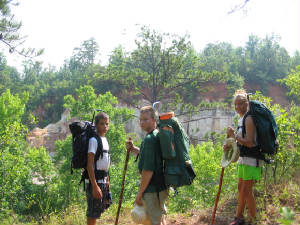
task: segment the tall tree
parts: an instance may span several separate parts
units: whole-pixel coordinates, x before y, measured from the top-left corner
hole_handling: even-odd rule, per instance
[[[280,37],[272,34],[263,39],[257,37],[252,35],[250,36],[248,42],[246,43],[244,59],[245,64],[240,66],[239,73],[245,77],[246,81],[250,81],[256,83],[267,82],[271,82],[279,78],[282,78],[288,73],[290,65],[290,57],[286,49],[280,46],[278,42],[280,39]]]
[[[109,80],[114,79],[122,88],[123,94],[142,98],[151,103],[160,100],[167,103],[173,100],[180,90],[188,85],[199,86],[209,80],[220,79],[226,79],[226,74],[222,73],[208,73],[201,71],[198,61],[197,54],[191,54],[193,51],[188,35],[182,36],[166,33],[161,33],[144,26],[142,28],[135,41],[136,45],[136,49],[129,54],[124,54],[121,49],[116,49],[110,59],[110,63],[105,74],[98,74],[98,78]]]
[[[70,61],[70,67],[76,69],[81,68],[79,69],[84,69],[89,66],[94,64],[99,53],[99,47],[97,43],[94,38],[90,38],[90,39],[83,41],[83,42],[80,47],[78,47],[74,48],[73,55]]]

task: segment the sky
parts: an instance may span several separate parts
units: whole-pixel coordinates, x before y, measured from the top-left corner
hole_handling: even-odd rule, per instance
[[[121,45],[128,51],[135,48],[134,41],[141,25],[146,25],[155,30],[183,35],[188,33],[195,50],[200,51],[209,43],[228,42],[235,46],[244,46],[248,39],[249,35],[253,34],[263,38],[273,33],[281,37],[280,44],[292,55],[296,50],[300,50],[300,0],[250,0],[246,7],[246,12],[242,10],[231,14],[227,13],[236,6],[245,0],[153,0],[149,1],[143,0],[36,0],[22,0],[18,6],[13,7],[12,11],[17,19],[22,21],[21,34],[28,36],[23,47],[44,48],[45,52],[38,60],[44,61],[43,66],[54,65],[57,69],[63,64],[64,60],[70,58],[75,47],[79,47],[84,40],[94,37],[100,48],[100,60],[102,64],[106,64],[113,49]],[[7,49],[3,49],[7,56],[8,64],[16,67],[20,70],[24,58],[15,54],[9,54]]]

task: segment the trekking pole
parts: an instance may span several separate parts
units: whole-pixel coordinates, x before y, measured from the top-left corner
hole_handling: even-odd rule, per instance
[[[100,109],[94,109],[93,115],[91,123],[93,124],[95,116],[95,112],[97,111],[98,113],[98,111],[105,112],[104,110]]]
[[[122,183],[119,202],[116,218],[115,223],[115,225],[118,225],[119,216],[122,203],[124,191],[125,178],[128,164],[130,151],[126,150],[127,151],[126,156],[124,168],[123,173],[122,179]],[[131,140],[131,138],[128,139]]]
[[[214,209],[212,216],[211,225],[213,225],[215,220],[215,216],[217,208],[217,206],[219,199],[221,191],[222,184],[224,171],[225,168],[222,167],[220,178],[219,183],[219,187],[217,195],[215,204]]]

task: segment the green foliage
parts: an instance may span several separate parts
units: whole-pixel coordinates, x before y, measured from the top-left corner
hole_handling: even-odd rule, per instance
[[[28,215],[37,216],[41,214],[47,214],[50,209],[50,201],[55,202],[55,199],[50,190],[51,186],[51,177],[56,173],[52,163],[50,156],[44,148],[36,149],[29,148],[24,138],[26,131],[26,127],[20,123],[23,113],[24,115],[25,104],[29,96],[25,94],[23,99],[20,99],[17,95],[13,97],[8,90],[0,96],[0,101],[2,105],[1,110],[1,114],[0,139],[2,140],[0,144],[0,170],[1,174],[0,179],[0,193],[1,197],[0,210],[0,219],[5,217],[12,211],[21,215]]]
[[[124,162],[126,153],[125,148],[125,141],[126,137],[124,129],[124,122],[131,118],[133,111],[125,108],[117,108],[116,106],[118,103],[117,99],[109,93],[102,95],[96,95],[93,88],[90,86],[83,86],[76,90],[77,99],[75,100],[71,95],[65,96],[65,107],[69,107],[71,110],[71,115],[86,120],[91,120],[94,109],[102,108],[110,117],[110,127],[107,136],[110,146],[112,163],[110,171],[111,177],[110,181],[114,199],[118,199],[119,189],[121,184],[122,172],[122,166]],[[59,178],[58,178],[60,189],[60,196],[65,196],[61,200],[60,204],[64,209],[75,202],[85,204],[82,201],[85,195],[82,191],[79,191],[79,186],[77,185],[81,176],[81,171],[75,169],[73,175],[70,175],[70,162],[72,155],[72,139],[70,135],[66,140],[56,142],[56,149],[57,155],[54,157],[55,163],[59,169]],[[129,165],[128,175],[130,178],[130,174],[135,173],[135,168],[133,167],[131,162]],[[133,191],[137,188],[135,183],[131,182],[127,186]],[[136,192],[130,192],[124,196],[130,196]]]
[[[75,203],[85,204],[84,201],[84,197],[85,195],[83,190],[83,186],[79,186],[78,184],[81,178],[81,171],[77,170],[73,170],[73,175],[70,174],[70,163],[72,155],[72,137],[68,136],[65,140],[57,141],[55,149],[57,154],[54,157],[54,163],[58,169],[58,173],[56,178],[56,182],[58,186],[58,191],[57,196],[60,196],[57,200],[57,205],[58,203],[59,208],[64,209]]]
[[[4,129],[8,124],[8,126],[12,123],[17,122],[21,122],[21,119],[25,111],[25,105],[27,102],[29,97],[28,93],[24,93],[22,98],[18,98],[20,97],[16,94],[15,96],[11,94],[9,89],[7,89],[0,97],[0,130]]]
[[[11,6],[15,6],[18,5],[18,1],[10,0],[1,0],[0,3],[0,40],[1,44],[8,48],[9,53],[13,53],[16,52],[20,55],[24,56],[25,57],[30,57],[30,58],[41,55],[44,51],[42,49],[37,51],[35,49],[31,48],[19,50],[19,46],[23,44],[25,40],[25,37],[21,37],[24,35],[21,35],[20,30],[22,24],[21,22],[16,20],[14,15],[11,12]]]
[[[288,73],[290,57],[286,49],[280,47],[279,43],[280,37],[273,34],[269,36],[267,35],[265,39],[261,39],[253,35],[249,36],[249,40],[246,44],[246,49],[244,61],[246,62],[239,73],[244,75],[247,81],[256,81],[256,83],[263,81],[266,82],[272,82],[272,80],[276,80],[277,78],[281,78]]]
[[[135,105],[141,98],[152,102],[162,99],[164,109],[178,110],[180,114],[192,115],[195,110],[226,107],[234,91],[244,85],[244,81],[264,85],[277,79],[289,88],[289,95],[299,98],[299,68],[295,68],[299,63],[299,51],[294,57],[290,57],[285,49],[279,46],[277,37],[273,35],[262,39],[252,35],[244,47],[234,47],[228,43],[208,44],[204,50],[198,53],[193,48],[188,35],[182,36],[157,32],[143,26],[136,39],[136,48],[130,52],[125,52],[121,45],[113,51],[107,66],[101,66],[97,61],[99,47],[93,38],[83,42],[59,70],[52,67],[43,68],[41,63],[26,62],[22,74],[17,72],[15,68],[8,66],[4,56],[0,55],[0,196],[0,221],[4,224],[18,223],[9,215],[17,215],[20,223],[28,221],[32,224],[37,224],[50,215],[49,225],[52,219],[61,223],[71,221],[79,225],[84,217],[85,195],[82,187],[77,185],[80,178],[80,171],[76,170],[70,176],[70,159],[72,155],[71,136],[56,142],[56,155],[52,160],[44,148],[30,148],[25,140],[28,129],[36,125],[43,126],[58,120],[65,107],[70,108],[71,116],[90,121],[94,109],[103,109],[109,114],[111,123],[107,136],[111,149],[112,164],[110,170],[111,189],[113,193],[114,203],[109,212],[113,214],[118,202],[125,157],[125,138],[124,123],[132,118],[133,111],[118,106],[118,100],[111,93],[130,105]],[[224,135],[213,132],[209,135],[213,139],[191,148],[190,153],[197,176],[193,185],[180,188],[178,197],[170,198],[168,207],[171,212],[185,212],[190,209],[206,208],[213,205],[218,187]],[[297,103],[291,103],[288,109],[276,104],[272,104],[272,100],[257,92],[252,98],[265,103],[275,115],[279,129],[278,138],[280,145],[278,154],[274,157],[275,163],[264,167],[264,188],[268,186],[268,182],[279,183],[291,179],[299,166],[300,142],[300,112]],[[139,185],[139,176],[134,157],[130,158],[127,172],[124,199],[124,205],[132,207]],[[236,165],[232,164],[225,170],[221,200],[231,197],[233,193],[237,192]],[[209,84],[226,83],[227,93],[224,97],[225,102],[208,102],[200,100],[201,94],[212,91]],[[282,208],[282,224],[289,224],[291,212]],[[6,1],[0,4],[0,9],[6,10]],[[258,186],[259,192],[263,188],[261,182]],[[280,205],[280,199],[276,199],[275,205]],[[285,197],[290,193],[285,192],[281,195]],[[73,210],[77,213],[65,214]],[[34,115],[40,120],[36,121]]]
[[[289,90],[288,95],[293,95],[297,97],[297,98],[299,97],[300,89],[300,84],[299,86],[300,80],[300,66],[298,66],[296,70],[292,70],[290,74],[289,73],[286,78],[282,79],[277,80],[281,83],[285,83],[284,84],[289,87],[290,91]]]
[[[213,206],[218,189],[219,185],[219,179],[221,171],[221,164],[220,164],[223,153],[223,149],[222,144],[224,139],[224,135],[214,144],[211,142],[205,142],[195,147],[191,147],[190,155],[196,175],[197,175],[192,185],[190,186],[185,186],[179,189],[179,194],[175,197],[170,199],[170,205],[168,206],[171,212],[185,212],[190,209],[196,209],[205,208]],[[231,194],[236,192],[236,186],[237,182],[236,173],[236,164],[233,164],[228,167],[225,170],[223,181],[222,191],[223,195],[228,196]]]
[[[294,212],[290,209],[286,207],[281,207],[280,209],[280,213],[282,217],[279,221],[281,224],[282,225],[292,225],[294,220]]]
[[[83,71],[89,66],[94,64],[98,54],[99,50],[99,46],[97,42],[96,42],[94,38],[90,38],[89,40],[83,41],[83,42],[80,47],[74,48],[73,52],[73,56],[71,58],[70,62],[70,66],[72,70],[79,70]]]
[[[94,89],[90,86],[83,86],[76,90],[77,100],[75,100],[71,95],[65,96],[65,102],[64,106],[71,109],[71,115],[81,119],[87,120],[91,120],[94,109],[101,109],[105,111],[109,115],[110,119],[110,126],[109,131],[107,135],[111,148],[115,150],[111,152],[111,156],[113,160],[118,160],[118,155],[124,148],[125,138],[124,123],[132,117],[133,111],[126,108],[117,108],[118,101],[116,97],[112,96],[112,94],[108,92],[102,95],[98,95],[98,96],[94,93]]]
[[[131,52],[127,52],[120,46],[114,49],[111,55],[107,66],[101,66],[97,59],[99,52],[99,46],[93,38],[83,41],[79,47],[75,47],[72,56],[66,60],[63,66],[57,70],[53,67],[43,68],[41,62],[25,61],[23,72],[19,74],[15,68],[8,66],[4,56],[0,56],[0,94],[8,88],[12,93],[21,95],[24,91],[28,92],[30,97],[27,104],[23,122],[32,129],[36,125],[43,127],[50,123],[58,120],[64,109],[64,95],[71,95],[75,97],[75,90],[81,86],[90,85],[95,89],[97,94],[103,94],[109,91],[121,100],[129,105],[138,106],[141,98],[151,102],[158,100],[171,107],[175,107],[172,103],[179,97],[187,105],[186,109],[191,109],[191,106],[202,107],[198,104],[204,101],[200,98],[208,92],[216,99],[221,99],[217,90],[213,90],[214,85],[223,83],[228,91],[221,97],[226,103],[230,103],[233,91],[244,86],[244,81],[259,85],[262,92],[266,94],[268,83],[274,82],[279,78],[283,78],[298,65],[299,51],[292,57],[288,55],[286,50],[278,44],[279,37],[271,35],[263,39],[252,35],[244,47],[236,47],[224,42],[212,44],[207,44],[203,51],[196,52],[191,43],[188,35],[180,36],[156,31],[144,25],[136,37],[136,47]],[[29,119],[30,113],[37,117],[34,123]],[[290,81],[291,86],[297,82]]]
[[[274,157],[275,163],[271,164],[272,173],[267,176],[272,177],[274,184],[284,179],[288,179],[294,173],[289,173],[289,171],[293,171],[293,169],[299,167],[300,145],[299,132],[300,132],[299,128],[300,118],[299,107],[294,105],[290,106],[289,110],[285,109],[277,104],[272,105],[272,99],[264,96],[258,91],[254,96],[250,96],[251,100],[255,100],[259,101],[263,103],[272,111],[275,116],[275,120],[277,124],[278,128],[278,134],[279,148],[278,152]]]
[[[101,85],[108,84],[112,91],[124,101],[132,105],[137,105],[137,100],[144,99],[151,103],[159,100],[167,105],[172,104],[175,97],[183,98],[185,102],[197,105],[198,103],[194,101],[202,86],[208,82],[224,82],[230,79],[232,75],[226,71],[202,71],[198,56],[191,44],[188,35],[182,36],[166,33],[161,33],[148,27],[143,26],[135,41],[136,45],[136,49],[129,53],[124,52],[123,48],[119,47],[114,50],[110,58],[110,62],[106,71],[95,75],[94,79],[96,83]],[[234,86],[239,83],[238,79],[233,79],[232,85]],[[116,89],[114,85],[120,87]]]

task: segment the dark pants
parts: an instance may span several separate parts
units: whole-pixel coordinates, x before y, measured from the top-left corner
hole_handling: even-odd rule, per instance
[[[103,212],[104,212],[107,207],[107,198],[109,190],[108,189],[108,185],[106,184],[98,183],[98,185],[100,188],[102,192],[102,199],[98,199],[94,198],[93,199],[92,186],[90,182],[87,186],[86,190],[87,204],[88,204],[86,216],[92,218],[99,218]]]

